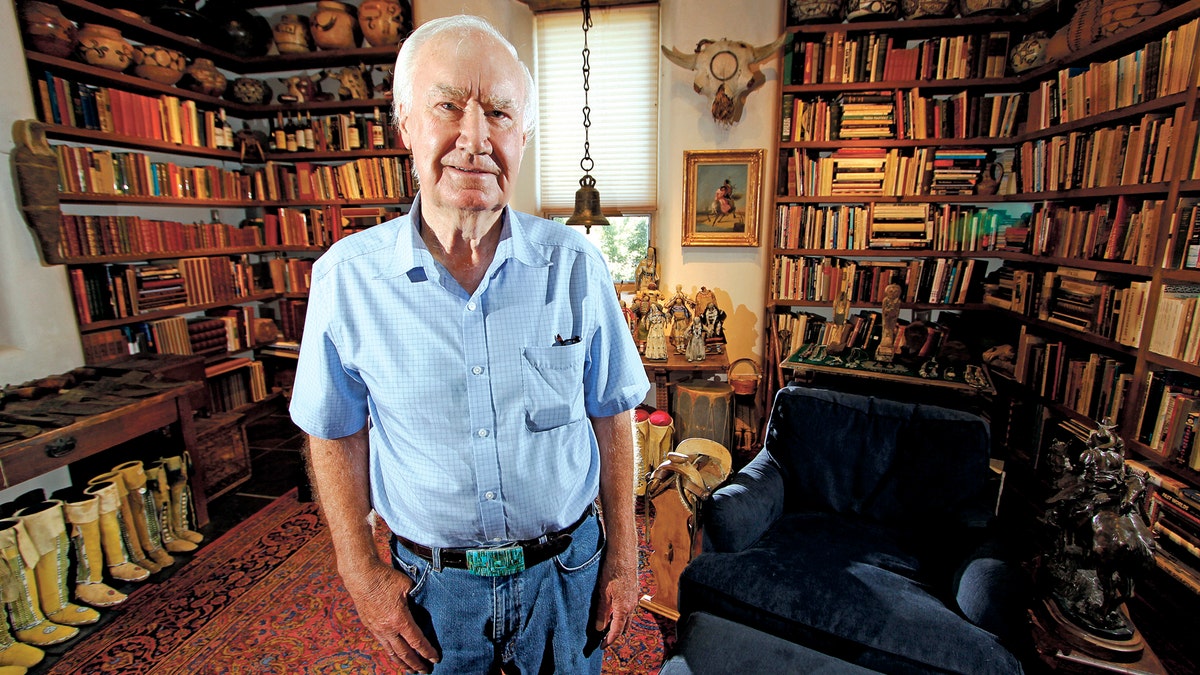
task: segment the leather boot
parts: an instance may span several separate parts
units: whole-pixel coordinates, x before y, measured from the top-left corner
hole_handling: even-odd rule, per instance
[[[65,502],[63,508],[66,520],[71,526],[71,537],[76,555],[75,599],[94,607],[111,607],[124,602],[127,596],[103,583],[103,560],[100,524],[100,500],[98,496],[86,493],[76,500]]]
[[[130,582],[141,582],[149,578],[150,572],[145,568],[130,561],[126,540],[123,533],[126,528],[121,524],[121,506],[124,502],[117,484],[110,481],[102,481],[88,486],[83,492],[98,498],[98,525],[101,546],[109,573],[114,579]]]
[[[117,470],[99,475],[89,480],[89,486],[105,482],[110,482],[114,484],[119,495],[118,506],[118,519],[122,540],[132,562],[151,573],[156,573],[162,570],[163,566],[148,557],[146,552],[147,548],[139,535],[139,528],[135,526],[136,521],[134,512],[131,507],[131,501],[128,495],[129,491],[125,483],[124,476]]]
[[[36,561],[39,555],[22,522],[15,518],[0,520],[0,556],[10,582],[3,593],[15,639],[24,643],[40,647],[62,643],[78,635],[80,629],[49,621],[40,609],[37,577],[29,561]]]
[[[71,603],[67,588],[70,543],[66,529],[61,500],[48,500],[40,504],[22,509],[14,517],[22,522],[33,543],[38,556],[34,561],[34,573],[37,579],[39,599],[43,613],[53,622],[73,626],[80,626],[95,623],[100,619],[100,614],[94,609]]]
[[[202,543],[205,537],[196,530],[194,504],[189,479],[190,456],[186,452],[181,455],[160,459],[166,472],[170,491],[170,510],[172,526],[176,536],[196,544]]]
[[[123,476],[127,490],[127,497],[132,513],[134,526],[147,555],[156,563],[164,568],[173,565],[175,561],[163,547],[156,508],[146,486],[147,480],[142,461],[134,460],[117,465],[114,470]]]
[[[16,641],[10,632],[7,620],[0,615],[0,675],[18,675],[25,672],[42,661],[44,657],[44,651],[37,647]],[[0,561],[0,588],[8,588],[15,580],[8,574],[9,570],[8,566]],[[7,601],[7,590],[4,597]]]
[[[176,535],[174,531],[174,526],[170,511],[170,490],[165,470],[160,460],[145,466],[147,493],[147,498],[153,506],[160,526],[160,534],[163,546],[171,553],[184,553],[193,551],[198,548],[197,544]]]
[[[649,414],[644,408],[637,408],[634,413],[634,430],[637,473],[635,491],[635,495],[644,495],[648,476],[657,465],[649,465],[650,454],[648,450]]]
[[[673,438],[674,429],[673,420],[665,410],[656,410],[650,414],[648,421],[649,425],[646,452],[647,456],[645,460],[651,471],[657,467],[667,458],[667,454],[674,449]]]

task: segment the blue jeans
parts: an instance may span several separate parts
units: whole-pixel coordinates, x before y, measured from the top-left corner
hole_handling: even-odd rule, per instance
[[[601,634],[594,630],[594,609],[597,582],[605,539],[598,517],[593,513],[572,534],[572,544],[561,554],[514,575],[499,577],[474,576],[464,569],[446,568],[435,570],[432,564],[392,540],[392,564],[416,582],[409,597],[414,617],[442,658],[432,671],[436,674],[498,673],[502,665],[525,675],[547,673],[599,675],[602,663]]]

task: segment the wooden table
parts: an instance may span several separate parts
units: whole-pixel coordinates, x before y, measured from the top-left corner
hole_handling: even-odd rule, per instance
[[[204,384],[197,382],[185,382],[144,398],[130,399],[130,404],[110,411],[84,417],[69,426],[47,430],[33,437],[0,446],[0,489],[8,488],[172,424],[177,426],[184,450],[194,453],[197,445],[192,404],[193,395],[203,390]],[[197,523],[202,526],[208,522],[207,503],[202,490],[193,490]],[[203,484],[200,480],[193,477],[194,484]]]
[[[670,351],[666,361],[647,360],[643,355],[642,360],[643,366],[655,385],[655,408],[671,413],[669,388],[671,384],[670,375],[675,372],[690,372],[695,376],[702,377],[707,373],[723,373],[727,371],[729,363],[727,354],[723,352],[719,354],[707,354],[705,360],[696,362],[688,362],[684,356]]]

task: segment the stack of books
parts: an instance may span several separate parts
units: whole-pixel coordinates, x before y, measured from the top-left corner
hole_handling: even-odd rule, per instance
[[[833,196],[857,195],[870,196],[883,196],[887,161],[887,151],[877,148],[844,148],[836,151],[830,157],[833,167],[828,195]]]
[[[969,195],[974,193],[975,187],[983,171],[987,157],[987,151],[982,149],[964,148],[944,148],[936,150],[934,154],[932,180],[930,186],[930,195]]]
[[[871,210],[869,248],[927,248],[930,242],[931,226],[929,216],[929,204],[876,203]]]
[[[896,137],[895,126],[895,103],[893,95],[869,93],[850,93],[840,95],[835,101],[834,109],[837,126],[837,139],[892,139]]]

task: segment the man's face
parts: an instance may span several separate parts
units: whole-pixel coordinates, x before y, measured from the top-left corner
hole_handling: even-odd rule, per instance
[[[400,127],[403,139],[410,149],[421,184],[423,207],[430,209],[451,209],[463,211],[499,211],[510,201],[527,139],[523,130],[522,109],[526,95],[523,73],[518,63],[492,38],[473,34],[464,39],[448,32],[425,44],[418,55],[411,110],[401,110]]]

